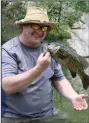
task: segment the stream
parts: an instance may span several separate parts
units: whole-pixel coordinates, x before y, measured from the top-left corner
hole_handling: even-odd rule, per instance
[[[84,56],[89,56],[89,12],[88,14],[84,14],[82,18],[82,20],[83,20],[85,24],[84,24],[80,22],[79,22],[74,25],[74,29],[70,32],[72,32],[72,38],[68,40],[69,45],[76,50],[79,55]],[[78,112],[73,110],[71,102],[65,98],[60,94],[60,97],[59,95],[54,89],[54,102],[56,107],[62,111],[68,114],[71,118],[72,119],[70,123],[89,123],[89,107],[87,110],[81,111]],[[74,78],[73,79],[70,73],[66,67],[64,65],[63,67],[63,71],[66,77],[69,81],[73,87],[75,89],[77,93],[81,93],[88,94],[89,96],[89,88],[86,90],[83,89],[81,80],[78,75]],[[86,74],[89,75],[89,66],[85,71]],[[87,99],[88,104],[89,106],[89,99]],[[89,58],[85,59],[89,62]]]

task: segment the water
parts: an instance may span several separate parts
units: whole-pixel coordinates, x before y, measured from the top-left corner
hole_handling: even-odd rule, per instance
[[[79,27],[81,28],[79,29],[77,29],[72,30],[72,38],[68,40],[69,43],[71,47],[72,47],[76,50],[79,55],[84,56],[89,56],[89,13],[87,14],[85,14],[82,19],[84,19],[82,20],[86,23],[84,24],[82,24],[79,22],[76,24],[75,25],[76,28]],[[89,123],[89,107],[87,110],[81,111],[78,112],[73,110],[71,102],[62,96],[60,95],[59,97],[59,95],[55,90],[54,92],[54,98],[55,106],[59,109],[60,109],[64,112],[68,114],[71,118],[72,119],[70,123]],[[73,87],[77,93],[81,93],[88,94],[89,96],[89,88],[88,90],[84,90],[82,86],[82,83],[78,75],[77,74],[76,78],[72,78],[70,73],[67,68],[63,67],[63,70],[66,77],[70,82]],[[85,72],[89,75],[89,67]],[[89,106],[89,99],[87,99],[88,104]],[[89,59],[86,60],[89,62]]]
[[[61,95],[59,97],[59,95],[54,89],[54,101],[55,105],[57,108],[58,109],[59,109],[64,112],[68,114],[71,118],[71,122],[69,123],[89,123],[89,108],[86,110],[82,111],[78,111],[78,112],[74,110],[73,110],[71,102],[67,99],[65,98]],[[81,93],[88,94],[89,92],[89,88],[88,90],[84,90],[82,86],[82,83],[78,75],[76,78],[72,78],[70,72],[67,70],[69,69],[63,68],[64,73],[66,77],[70,82],[73,87],[77,92],[77,93]],[[89,73],[89,67],[86,71],[86,73]],[[87,99],[88,104],[89,106],[89,99]]]

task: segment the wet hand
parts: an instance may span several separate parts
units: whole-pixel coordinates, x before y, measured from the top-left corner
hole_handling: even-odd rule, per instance
[[[41,69],[39,70],[44,71],[49,65],[51,61],[51,57],[49,52],[45,53],[47,54],[41,53],[42,54],[38,57],[37,64],[38,65],[36,65],[38,69]]]
[[[89,96],[88,95],[80,94],[76,97],[77,98],[72,99],[73,108],[77,111],[79,111],[84,110],[88,108],[88,104],[87,103],[86,98],[89,98]]]

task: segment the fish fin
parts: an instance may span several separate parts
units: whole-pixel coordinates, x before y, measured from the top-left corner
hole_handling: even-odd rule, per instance
[[[45,44],[43,44],[43,56],[46,56],[44,55],[48,52],[47,49],[47,45]]]
[[[87,69],[89,66],[89,64],[87,60],[83,57],[79,55],[79,59],[81,64],[82,64],[83,69]]]
[[[57,60],[55,60],[57,67],[59,63],[58,64]]]
[[[82,80],[83,86],[83,87],[85,90],[88,89],[89,85],[89,76],[85,74]]]
[[[74,56],[75,56],[80,63],[83,69],[87,69],[89,66],[89,64],[87,60],[82,56],[78,54],[76,50],[71,47],[69,47],[70,50],[73,55]]]
[[[77,51],[73,48],[70,46],[69,45],[69,49],[72,53],[77,54]]]
[[[70,70],[69,70],[73,78],[77,77],[76,76],[76,72],[74,72]]]

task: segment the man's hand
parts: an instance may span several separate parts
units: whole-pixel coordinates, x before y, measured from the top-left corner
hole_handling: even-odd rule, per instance
[[[44,53],[40,53],[42,54],[38,57],[36,68],[37,66],[37,69],[41,70],[43,72],[49,65],[51,61],[51,57],[49,52],[47,52],[44,56]]]
[[[73,108],[78,111],[84,110],[88,108],[88,104],[87,103],[86,98],[89,98],[89,96],[88,95],[80,94],[75,98],[71,100],[71,101],[73,105]]]

